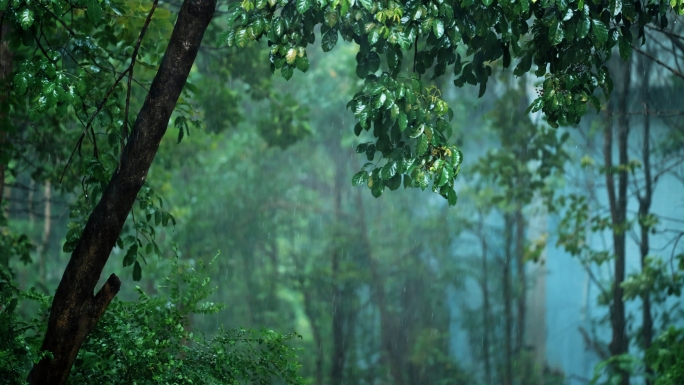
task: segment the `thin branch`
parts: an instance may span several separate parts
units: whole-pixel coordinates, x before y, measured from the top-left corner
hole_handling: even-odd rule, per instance
[[[128,136],[128,122],[130,103],[130,98],[134,68],[137,58],[138,52],[147,29],[158,4],[158,0],[154,0],[152,7],[144,24],[139,35],[136,45],[131,58],[131,62],[127,72],[128,72],[127,92],[126,96],[125,109],[123,132],[120,143],[121,149],[121,155],[122,157],[126,139]],[[118,164],[121,165],[121,159]]]
[[[676,34],[670,31],[665,30],[660,28],[657,28],[651,25],[646,25],[645,27],[655,31],[657,31],[669,36],[670,37],[682,40],[684,40],[684,36]]]
[[[665,63],[646,52],[641,50],[635,46],[633,45],[632,47],[635,51],[652,60],[658,64],[665,68],[671,72],[676,76],[682,79],[684,79],[684,75],[675,69],[666,64]]]
[[[55,20],[56,20],[69,32],[72,37],[76,37],[76,33],[59,17],[52,12],[47,6],[43,5],[43,7],[49,14],[53,16]]]
[[[636,116],[645,115],[668,116],[673,116],[684,115],[684,110],[646,110],[642,111],[626,112],[625,115],[629,115]],[[606,113],[613,116],[622,115],[618,112],[615,112],[611,111]]]
[[[111,95],[111,94],[120,81],[122,80],[128,70],[126,70],[119,76],[101,101],[96,110],[91,116],[88,121],[77,142],[66,164],[60,177],[60,184],[62,183],[64,175],[74,155],[76,150],[79,149],[84,139],[86,134],[90,128],[94,119],[100,112]]]
[[[132,73],[136,60],[136,59],[142,40],[151,21],[152,16],[158,4],[158,0],[155,0],[151,10],[143,26],[133,53],[131,63],[127,69],[121,73],[99,104],[96,110],[89,119],[81,135],[68,160],[60,177],[60,184],[62,183],[65,172],[72,159],[75,152],[80,147],[87,132],[90,128],[95,117],[99,114],[111,95],[116,86],[118,85],[126,74]],[[126,130],[127,119],[128,115],[130,96],[130,76],[129,78],[129,88],[127,93],[126,108],[126,118],[124,121],[124,129]]]
[[[673,261],[674,259],[677,246],[680,240],[684,235],[684,232],[680,232],[677,237],[672,249],[671,257],[669,263],[670,261],[670,267],[673,275],[674,274],[676,270],[675,270]]]

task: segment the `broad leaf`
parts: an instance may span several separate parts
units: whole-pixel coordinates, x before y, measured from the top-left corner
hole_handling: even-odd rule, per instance
[[[604,43],[607,41],[608,37],[608,30],[604,23],[598,20],[594,19],[593,21],[592,19],[592,31],[594,35],[599,42]]]

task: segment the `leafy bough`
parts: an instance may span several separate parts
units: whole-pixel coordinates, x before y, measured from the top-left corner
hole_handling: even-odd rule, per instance
[[[376,142],[361,144],[356,150],[374,160],[376,151],[381,153],[384,164],[367,164],[352,178],[355,185],[367,183],[375,197],[379,196],[385,188],[397,189],[403,177],[404,186],[426,188],[432,180],[432,190],[441,194],[453,205],[457,202],[453,184],[463,157],[458,149],[447,144],[450,133],[449,121],[453,113],[432,89],[426,89],[418,79],[430,69],[433,79],[446,74],[448,66],[453,68],[454,86],[479,85],[479,97],[485,94],[493,63],[507,69],[515,58],[519,59],[513,73],[520,77],[536,68],[534,75],[544,78],[539,94],[526,111],[542,111],[551,127],[578,124],[590,104],[599,111],[601,102],[595,94],[600,90],[608,98],[614,87],[606,65],[616,44],[622,58],[627,59],[631,54],[635,34],[644,41],[644,28],[649,23],[656,23],[662,29],[668,24],[668,12],[684,13],[683,0],[656,0],[643,4],[639,1],[606,0],[456,0],[403,1],[381,0],[245,0],[229,6],[229,24],[221,39],[224,45],[241,47],[266,35],[270,49],[271,71],[278,70],[287,81],[292,77],[295,68],[305,73],[309,67],[306,46],[315,42],[315,27],[320,24],[321,46],[326,53],[335,46],[339,36],[358,45],[356,75],[365,81],[365,85],[349,104],[359,122],[354,129],[356,134],[372,129]],[[410,79],[400,78],[404,53],[413,51],[412,75]],[[384,57],[385,69],[378,75]]]

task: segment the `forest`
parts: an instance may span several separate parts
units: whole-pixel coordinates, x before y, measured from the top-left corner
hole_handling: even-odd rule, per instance
[[[502,385],[682,385],[684,377],[684,0],[0,0],[0,384]]]

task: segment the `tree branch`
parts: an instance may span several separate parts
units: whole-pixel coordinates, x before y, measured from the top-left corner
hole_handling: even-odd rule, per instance
[[[652,60],[656,63],[665,68],[671,72],[676,76],[682,79],[684,79],[684,74],[681,73],[650,54],[646,52],[641,50],[635,46],[633,45],[632,47],[635,51],[648,58]]]

